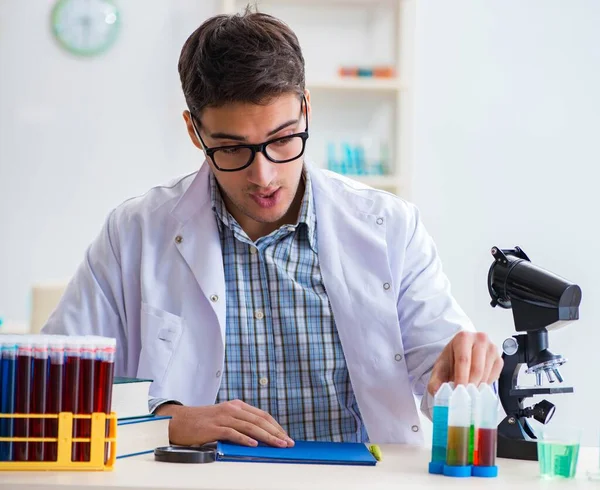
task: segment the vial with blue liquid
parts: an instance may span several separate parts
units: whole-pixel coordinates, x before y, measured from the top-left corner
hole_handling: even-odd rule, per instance
[[[449,404],[453,391],[454,383],[443,383],[436,393],[434,398],[433,417],[432,451],[431,460],[429,466],[429,473],[442,474],[444,465],[446,461],[447,451]]]

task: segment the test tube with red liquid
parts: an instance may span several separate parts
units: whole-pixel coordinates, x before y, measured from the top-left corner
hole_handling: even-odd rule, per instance
[[[80,413],[79,400],[80,372],[80,360],[81,340],[77,337],[66,337],[65,344],[65,362],[63,398],[63,411],[75,414]],[[72,437],[79,437],[79,427],[78,420],[74,419]],[[73,443],[72,454],[72,460],[77,462],[75,449],[78,443]]]
[[[97,345],[95,367],[95,389],[94,412],[111,414],[112,391],[114,378],[114,372],[116,345],[116,339],[110,338],[102,338]],[[108,443],[105,446],[105,463],[108,458]],[[109,432],[109,424],[107,420],[105,434],[108,438]]]
[[[33,356],[31,340],[30,336],[23,336],[18,339],[16,371],[17,371],[16,382],[15,409],[15,413],[20,414],[29,414],[31,407],[31,389]],[[23,438],[30,437],[29,432],[29,420],[25,418],[15,418],[14,423],[14,437]],[[27,461],[29,456],[28,451],[28,442],[15,442],[13,446],[13,461]]]
[[[498,398],[489,384],[481,384],[479,388],[480,396],[479,403],[480,412],[478,417],[479,421],[476,434],[478,451],[472,469],[472,475],[482,477],[496,477],[498,474],[498,469],[496,465],[497,437]]]
[[[48,347],[44,336],[32,336],[33,370],[31,395],[31,413],[36,414],[46,414],[47,408],[48,367]],[[30,437],[35,438],[41,438],[45,437],[45,424],[46,420],[42,418],[31,418],[29,423],[30,429]],[[37,441],[29,443],[29,461],[44,461],[44,455],[45,443]]]
[[[48,390],[47,413],[54,414],[58,414],[63,411],[65,360],[65,338],[61,336],[48,336],[48,347],[50,364]],[[45,442],[44,461],[57,461],[57,442]],[[58,419],[46,419],[46,437],[54,438],[58,438]]]
[[[94,410],[94,390],[95,384],[94,380],[95,374],[96,341],[92,338],[81,337],[80,362],[79,391],[79,400],[78,413],[82,414],[91,415]],[[82,442],[75,445],[75,461],[90,461],[90,442]],[[87,438],[91,438],[91,419],[79,419],[78,422],[78,437]]]

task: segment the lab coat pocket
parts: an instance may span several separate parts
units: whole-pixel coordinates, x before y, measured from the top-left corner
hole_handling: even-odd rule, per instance
[[[161,390],[163,381],[169,369],[182,334],[183,324],[183,318],[166,311],[158,309],[142,302],[141,315],[141,350],[138,371],[138,377],[154,380],[152,391]]]

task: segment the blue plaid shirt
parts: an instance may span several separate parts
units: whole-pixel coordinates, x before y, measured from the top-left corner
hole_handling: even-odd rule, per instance
[[[317,249],[317,228],[310,177],[304,172],[305,192],[297,225],[286,225],[253,243],[226,209],[215,178],[210,176],[211,197],[220,235],[226,284],[226,338],[225,363],[216,403],[237,399],[270,413],[293,439],[359,442],[367,442],[367,435],[352,388],[342,348],[320,270]]]

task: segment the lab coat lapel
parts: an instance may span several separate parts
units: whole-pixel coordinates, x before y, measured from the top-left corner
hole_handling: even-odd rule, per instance
[[[391,421],[398,410],[391,402],[388,393],[395,378],[390,368],[401,343],[393,281],[389,263],[386,236],[386,223],[384,217],[378,216],[373,208],[372,200],[349,190],[343,185],[334,185],[319,171],[311,173],[311,179],[315,184],[315,206],[317,213],[317,236],[319,259],[323,280],[327,291],[357,400],[370,437],[374,440],[386,440],[389,436],[386,428],[381,426],[380,419]]]
[[[226,292],[220,240],[216,222],[210,199],[209,180],[209,166],[205,163],[201,168],[193,182],[174,208],[172,214],[182,223],[176,239],[178,250],[190,268],[204,296],[212,307],[220,328],[223,346],[225,342],[226,308],[225,296]]]

